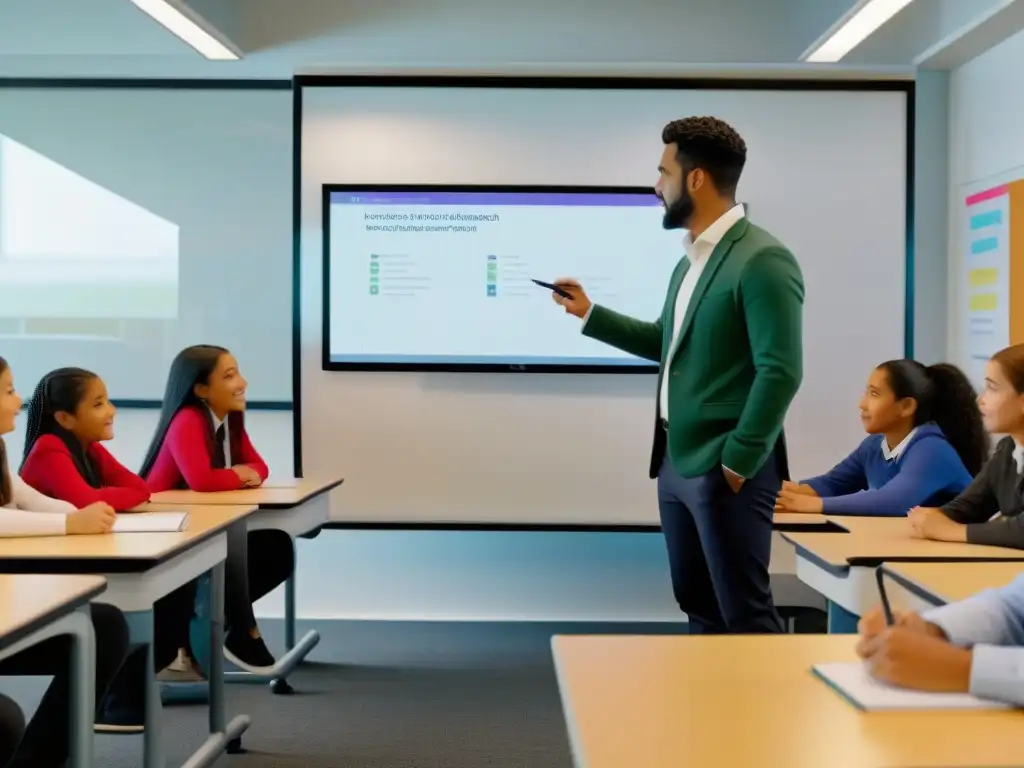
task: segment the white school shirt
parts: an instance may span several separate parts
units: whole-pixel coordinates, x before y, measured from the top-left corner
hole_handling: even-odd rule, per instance
[[[890,449],[887,442],[886,438],[882,437],[881,448],[883,456],[886,461],[892,461],[898,459],[899,457],[909,444],[915,435],[917,428],[913,428],[903,440],[894,448]]]
[[[710,256],[723,237],[734,225],[745,217],[745,210],[743,204],[738,204],[721,216],[699,236],[694,241],[689,233],[684,237],[683,245],[690,263],[689,268],[680,284],[675,301],[672,336],[663,374],[659,396],[659,411],[661,418],[668,422],[671,421],[668,396],[669,384],[668,368],[677,350],[679,332],[693,296],[698,280]]]
[[[39,492],[27,484],[17,475],[10,475],[12,498],[10,503],[0,508],[0,537],[18,537],[63,535],[67,533],[66,518],[68,514],[76,511],[75,506],[67,502],[51,498]]]
[[[1020,443],[1015,440],[1015,448],[1012,455],[1016,464],[1018,474],[1024,473],[1024,444]]]

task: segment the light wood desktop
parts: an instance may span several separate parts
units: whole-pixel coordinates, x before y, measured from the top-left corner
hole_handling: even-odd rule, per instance
[[[343,483],[343,478],[320,480],[312,478],[299,478],[293,487],[261,487],[211,493],[204,493],[188,490],[173,490],[153,494],[149,503],[165,506],[170,505],[192,504],[257,505],[261,510],[276,509],[290,509],[301,505],[322,494],[329,492]]]
[[[246,518],[257,510],[251,503],[247,506],[197,505],[182,508],[190,514],[184,531],[169,533],[122,533],[86,536],[62,536],[0,539],[0,573],[101,573],[107,577],[107,590],[102,599],[127,612],[133,641],[150,643],[154,629],[151,611],[156,601],[210,571],[211,575],[210,642],[212,648],[223,647],[223,572],[227,549],[227,529],[234,525],[244,525]],[[209,671],[209,732],[206,740],[186,763],[191,768],[211,766],[225,750],[233,748],[249,725],[249,717],[237,716],[227,723],[224,710],[223,662],[219,653],[213,653]],[[146,715],[142,765],[146,768],[164,768],[160,693],[154,675],[146,678]]]
[[[100,595],[106,587],[106,580],[94,575],[0,575],[0,658],[7,658],[54,637],[71,636],[69,667],[71,679],[68,701],[71,713],[68,763],[70,768],[89,768],[94,762],[93,738],[95,703],[95,636],[88,605],[90,600]]]
[[[1003,587],[1024,573],[1024,562],[909,562],[885,564],[883,568],[885,590],[891,606],[896,610],[923,611],[944,604],[961,601],[987,589]]]
[[[2,574],[0,578],[0,649],[5,648],[64,614],[88,603],[106,589],[106,580],[99,576],[81,575],[25,574]]]
[[[1024,726],[1024,713],[1018,711],[860,712],[809,671],[814,663],[855,660],[854,640],[846,636],[793,635],[785,636],[559,636],[552,639],[556,670],[575,763],[578,768],[677,768],[681,766],[760,766],[764,768],[868,768],[876,766],[1019,766],[1022,761],[1018,734]]]
[[[910,535],[910,524],[906,518],[850,518],[843,521],[850,531],[844,535],[810,532],[782,533],[783,538],[794,545],[796,550],[796,574],[800,580],[832,602],[858,617],[879,601],[875,568],[883,563],[914,561],[1024,561],[1024,550],[959,543],[939,542],[915,538]]]
[[[123,571],[127,564],[136,564],[135,571],[151,567],[202,543],[257,511],[254,504],[234,506],[210,505],[192,505],[175,507],[190,514],[185,529],[179,532],[139,533],[125,533],[94,535],[71,535],[46,537],[0,538],[0,572],[21,573],[37,567],[46,572],[104,573],[110,570]],[[67,561],[76,561],[72,567]]]

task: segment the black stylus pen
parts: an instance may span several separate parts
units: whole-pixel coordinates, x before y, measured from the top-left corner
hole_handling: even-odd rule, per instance
[[[880,565],[876,570],[876,576],[883,612],[887,626],[893,626],[894,622],[894,618],[884,585],[883,569]]]

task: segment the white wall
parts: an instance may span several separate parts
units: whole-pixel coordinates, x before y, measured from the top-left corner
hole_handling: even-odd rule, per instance
[[[963,289],[963,255],[960,225],[962,203],[961,186],[989,181],[1000,183],[1009,174],[1024,178],[1024,100],[1020,96],[1024,91],[1024,31],[1008,39],[952,73],[950,86],[949,185],[949,306],[948,324],[950,360],[967,367],[969,363],[965,342],[966,309]]]

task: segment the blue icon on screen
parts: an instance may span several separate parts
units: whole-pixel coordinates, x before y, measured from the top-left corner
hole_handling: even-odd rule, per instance
[[[493,261],[497,259],[497,256],[495,255],[488,255],[487,258],[489,261]]]
[[[487,296],[492,297],[497,296],[497,286],[494,284],[487,284]]]

